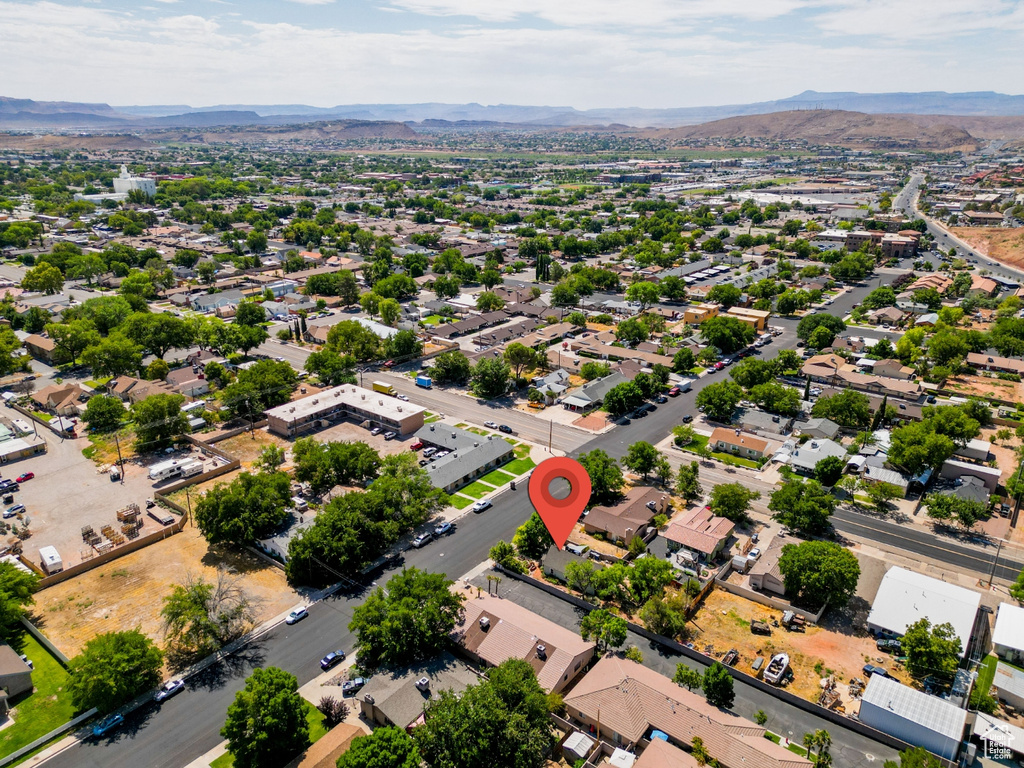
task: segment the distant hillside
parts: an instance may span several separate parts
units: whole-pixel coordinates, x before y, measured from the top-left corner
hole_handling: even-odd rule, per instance
[[[125,150],[142,149],[154,146],[151,142],[135,136],[114,134],[95,135],[85,134],[45,135],[0,133],[0,149],[10,149],[26,151],[77,150],[95,151],[104,150]]]
[[[0,96],[0,115],[4,115],[20,113],[48,114],[65,113],[73,113],[103,115],[115,115],[114,109],[106,104],[97,104],[66,102],[39,102],[29,99],[19,99]]]
[[[218,130],[190,131],[168,130],[145,135],[160,141],[200,142],[209,144],[232,143],[257,144],[291,142],[322,142],[326,143],[365,139],[404,140],[417,140],[419,135],[404,123],[384,121],[339,120],[297,125],[249,126],[229,126]]]
[[[750,138],[774,140],[804,140],[812,143],[885,148],[909,148],[939,150],[969,147],[974,148],[979,143],[967,131],[947,124],[921,124],[906,116],[868,114],[836,110],[799,110],[758,115],[734,117],[698,125],[648,133],[653,137],[675,141],[699,139],[731,139]]]

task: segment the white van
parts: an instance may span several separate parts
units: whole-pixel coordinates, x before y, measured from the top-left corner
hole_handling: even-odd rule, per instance
[[[294,509],[300,512],[304,512],[308,509],[308,505],[306,501],[299,497],[292,497],[291,502]]]

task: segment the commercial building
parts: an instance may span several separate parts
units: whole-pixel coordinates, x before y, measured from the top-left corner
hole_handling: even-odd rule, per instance
[[[450,493],[501,466],[514,458],[513,446],[503,438],[495,435],[481,436],[463,429],[440,424],[432,424],[420,427],[415,436],[426,445],[449,453],[424,467],[434,487]]]
[[[880,585],[867,620],[868,629],[874,633],[896,636],[902,636],[908,627],[922,618],[927,618],[933,626],[949,622],[961,642],[961,657],[965,654],[970,644],[980,603],[980,595],[976,592],[921,574],[898,567],[892,567],[887,571]]]
[[[943,699],[918,691],[887,677],[871,675],[861,701],[859,716],[860,721],[883,732],[913,745],[922,747],[948,760],[956,760],[960,746],[966,734],[968,712]]]
[[[0,464],[4,464],[39,454],[46,453],[47,445],[45,441],[41,439],[31,442],[25,439],[19,438],[15,438],[0,442]]]
[[[998,608],[992,638],[993,650],[1001,659],[1015,663],[1020,663],[1024,658],[1024,607],[1002,602]]]
[[[286,437],[291,437],[314,428],[319,421],[329,421],[349,417],[398,432],[403,435],[411,433],[423,426],[425,409],[417,405],[347,383],[265,411],[270,431]]]
[[[541,687],[547,692],[560,692],[571,685],[587,668],[595,653],[596,643],[582,640],[578,634],[548,620],[509,600],[490,595],[480,595],[466,599],[464,620],[452,632],[452,640],[473,660],[494,667],[509,659],[522,659],[531,665]]]
[[[751,765],[760,768],[808,768],[810,762],[764,737],[765,729],[726,710],[709,705],[703,697],[677,685],[668,678],[638,663],[611,654],[599,661],[564,698],[568,718],[580,724],[598,738],[614,745],[633,749],[644,740],[650,739],[654,730],[660,731],[668,742],[678,747],[688,748],[696,736],[700,737],[708,751],[725,768],[743,768]]]
[[[749,325],[759,332],[765,330],[770,313],[769,311],[733,306],[727,311],[726,316],[735,318]]]

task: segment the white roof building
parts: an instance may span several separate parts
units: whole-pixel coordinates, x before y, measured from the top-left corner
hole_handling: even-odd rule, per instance
[[[916,690],[887,677],[872,675],[864,692],[858,718],[866,724],[915,746],[920,746],[949,760],[955,760],[965,731],[968,711],[942,699]]]
[[[998,606],[992,639],[995,653],[1000,657],[1014,662],[1024,657],[1024,607],[1013,605],[1006,603],[1002,603]]]
[[[947,622],[951,624],[961,641],[961,656],[967,651],[980,602],[980,595],[973,591],[921,574],[898,567],[892,567],[885,575],[880,585],[867,620],[868,630],[902,636],[909,626],[922,618],[928,618],[933,627]]]

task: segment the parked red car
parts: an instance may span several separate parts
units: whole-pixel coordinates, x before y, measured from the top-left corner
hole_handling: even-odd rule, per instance
[[[16,478],[16,482],[21,483],[28,480],[33,479],[35,476],[33,472],[26,472]]]
[[[410,445],[410,450],[417,451],[424,447],[423,441],[417,441]]]

